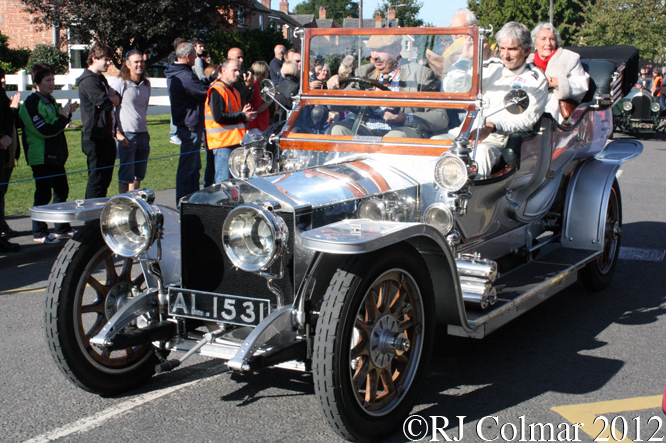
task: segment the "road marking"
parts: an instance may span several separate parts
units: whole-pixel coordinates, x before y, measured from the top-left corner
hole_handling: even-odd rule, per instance
[[[15,294],[28,293],[44,291],[47,287],[43,287],[41,288],[35,288],[19,290],[12,290],[0,291],[0,295],[8,295]]]
[[[595,421],[598,415],[657,408],[661,408],[662,402],[662,396],[641,397],[628,399],[554,407],[552,410],[556,412],[572,423],[582,423],[580,428],[593,438],[600,437],[606,437],[611,438],[610,430],[610,426],[606,428],[606,432],[600,435],[604,427],[604,423],[600,420]],[[622,439],[617,441],[633,443],[633,441],[624,437],[621,432],[616,431],[616,435],[622,435]],[[606,441],[616,441],[614,439]]]
[[[106,421],[137,407],[184,388],[189,387],[204,381],[213,379],[229,371],[226,370],[221,372],[217,371],[207,371],[197,375],[197,379],[180,385],[162,389],[143,394],[132,399],[103,410],[96,414],[86,417],[44,434],[42,434],[25,441],[24,443],[47,443],[72,434],[86,432],[100,426]],[[207,372],[212,375],[205,375]]]

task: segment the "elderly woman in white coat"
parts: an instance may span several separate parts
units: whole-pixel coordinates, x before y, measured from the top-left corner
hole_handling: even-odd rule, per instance
[[[562,41],[558,31],[552,24],[542,22],[537,25],[531,33],[535,52],[529,56],[528,61],[539,67],[545,72],[549,89],[548,100],[545,111],[551,114],[561,124],[565,118],[561,114],[559,100],[572,100],[579,103],[585,95],[589,87],[589,76],[584,70],[581,64],[579,55],[571,51],[561,48]]]

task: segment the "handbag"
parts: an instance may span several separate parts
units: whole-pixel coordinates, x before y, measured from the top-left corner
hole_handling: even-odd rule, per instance
[[[563,118],[565,119],[569,117],[573,112],[578,105],[579,104],[575,101],[571,99],[566,99],[568,100],[559,100],[560,112]]]

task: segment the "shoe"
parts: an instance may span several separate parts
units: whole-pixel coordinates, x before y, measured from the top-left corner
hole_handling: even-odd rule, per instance
[[[38,243],[49,244],[59,244],[60,240],[54,236],[50,234],[49,235],[39,238],[33,238],[34,241]]]
[[[77,232],[75,229],[70,229],[68,232],[64,233],[56,233],[52,235],[57,239],[65,238],[69,238],[73,237],[76,233]]]
[[[178,136],[174,134],[170,138],[170,143],[178,145],[182,144],[181,143],[181,141]]]
[[[10,242],[4,238],[0,237],[0,252],[4,253],[9,252],[17,252],[21,249],[20,245],[13,243]]]
[[[20,235],[20,233],[16,231],[9,227],[5,228],[7,229],[3,229],[0,233],[3,237],[10,238],[16,237]]]

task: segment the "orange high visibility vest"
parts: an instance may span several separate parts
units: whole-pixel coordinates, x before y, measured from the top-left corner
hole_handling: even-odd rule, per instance
[[[209,88],[205,105],[205,124],[207,145],[209,150],[238,145],[242,139],[246,132],[246,124],[241,122],[237,124],[220,124],[215,121],[210,106],[210,94],[214,88],[224,100],[226,108],[225,112],[229,113],[237,111],[241,111],[241,101],[239,93],[233,87],[228,89],[222,81],[216,81]]]

